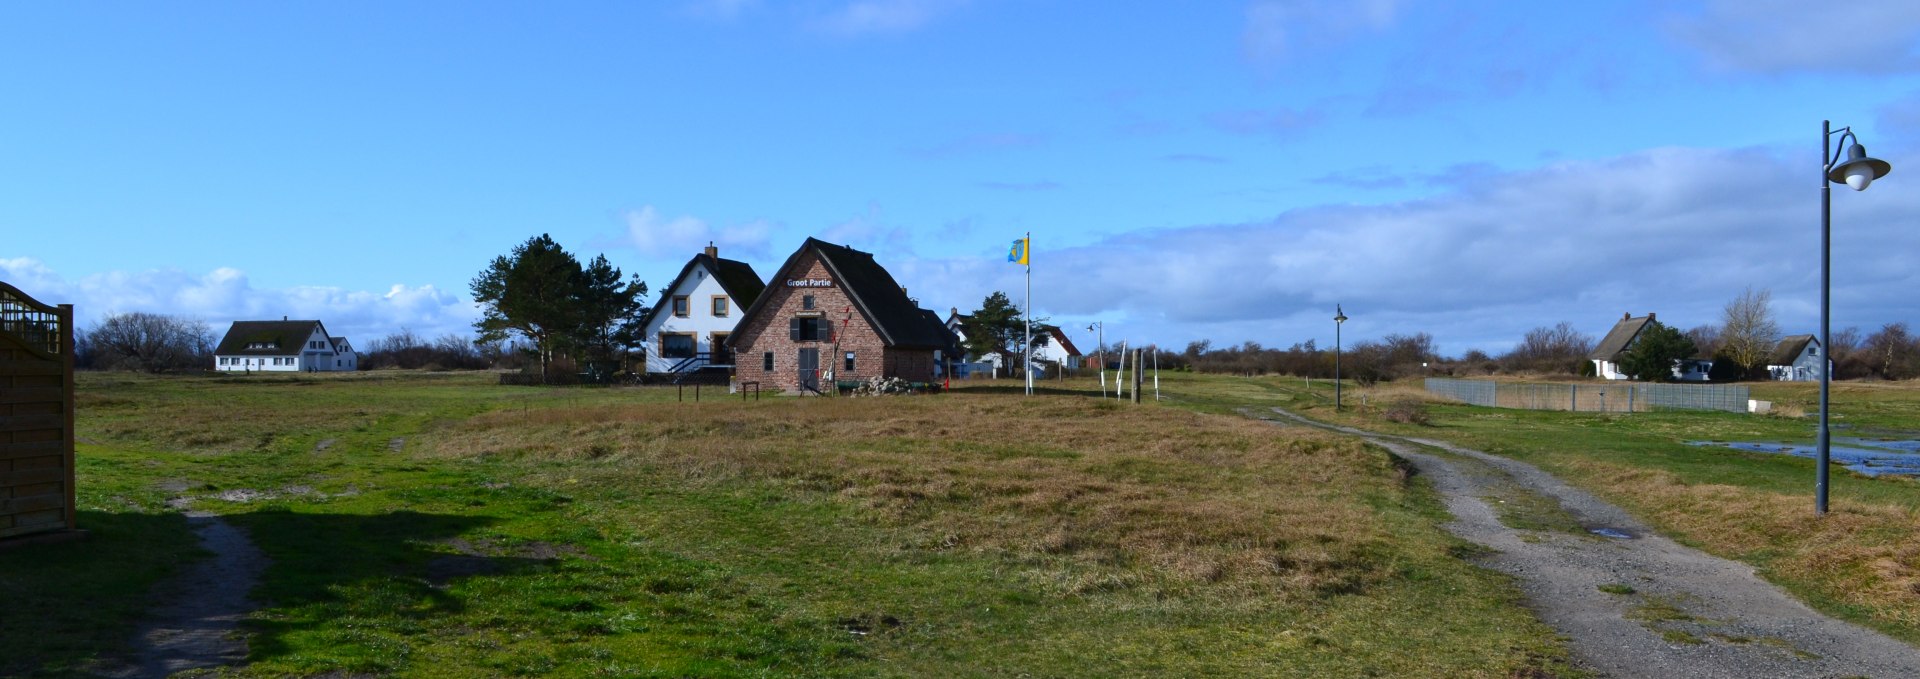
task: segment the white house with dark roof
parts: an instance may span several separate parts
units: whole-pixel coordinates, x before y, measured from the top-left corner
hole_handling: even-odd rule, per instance
[[[1767,368],[1772,379],[1779,381],[1811,381],[1819,379],[1821,363],[1821,344],[1812,334],[1786,336],[1777,345],[1768,362]]]
[[[710,244],[688,262],[670,284],[663,289],[642,333],[646,373],[657,375],[692,372],[707,368],[731,367],[734,362],[725,342],[749,306],[756,302],[766,285],[749,263],[719,258],[717,247]]]
[[[214,370],[230,372],[305,372],[357,370],[357,356],[346,337],[331,336],[319,320],[288,320],[283,317],[283,321],[235,321],[215,350]]]
[[[1596,376],[1610,380],[1627,380],[1635,378],[1621,370],[1620,363],[1626,353],[1632,348],[1646,328],[1656,320],[1656,315],[1651,312],[1642,317],[1632,317],[1630,312],[1625,314],[1599,343],[1588,358],[1594,363]],[[1689,358],[1676,360],[1672,368],[1672,376],[1679,381],[1707,381],[1713,364],[1712,356],[1697,355]]]

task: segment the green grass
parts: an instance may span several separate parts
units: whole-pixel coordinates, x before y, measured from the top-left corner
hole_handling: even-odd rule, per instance
[[[1098,402],[1089,383],[1050,384],[1046,395],[1025,401],[1007,384],[980,384],[948,396],[881,399],[718,399],[682,404],[666,389],[529,389],[492,386],[489,375],[405,374],[164,378],[90,373],[80,377],[80,498],[93,540],[0,554],[0,586],[40,618],[0,617],[0,675],[67,676],[123,651],[148,587],[196,553],[184,523],[165,503],[178,496],[247,529],[272,562],[256,595],[267,605],[251,617],[252,657],[237,676],[306,676],[340,672],[401,676],[1503,676],[1570,673],[1562,641],[1525,611],[1507,579],[1461,561],[1472,549],[1439,529],[1447,519],[1436,498],[1390,457],[1340,437],[1308,432],[1283,435],[1246,419]]]
[[[1230,401],[1253,407],[1283,407],[1320,420],[1393,434],[1440,440],[1528,462],[1622,507],[1665,534],[1712,553],[1753,564],[1760,574],[1826,613],[1865,624],[1911,643],[1920,643],[1920,539],[1920,481],[1896,477],[1868,478],[1837,467],[1832,469],[1831,514],[1818,518],[1813,512],[1814,463],[1810,459],[1688,444],[1695,441],[1811,441],[1816,418],[1685,411],[1608,414],[1485,408],[1429,401],[1430,426],[1395,423],[1382,416],[1380,405],[1396,399],[1423,397],[1417,383],[1346,389],[1346,410],[1333,411],[1330,385],[1316,382],[1310,391],[1298,378],[1176,375],[1162,382],[1174,405],[1214,413]],[[1833,388],[1835,436],[1913,438],[1920,429],[1920,389],[1909,383],[1842,383]],[[1788,413],[1815,411],[1816,387],[1808,384],[1752,383],[1753,398],[1775,401]]]

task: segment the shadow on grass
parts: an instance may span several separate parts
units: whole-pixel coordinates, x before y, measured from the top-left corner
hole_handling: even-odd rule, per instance
[[[549,548],[527,549],[459,538],[497,522],[492,517],[443,515],[404,511],[372,515],[297,513],[280,509],[221,516],[241,528],[272,561],[252,597],[259,606],[272,606],[275,614],[248,621],[254,660],[295,652],[288,639],[317,630],[335,630],[341,617],[387,620],[421,619],[462,610],[463,602],[445,591],[448,585],[467,576],[507,575],[545,568],[559,556]],[[0,588],[6,604],[0,607],[0,677],[85,677],[98,660],[129,657],[136,632],[156,604],[155,586],[196,560],[211,557],[181,514],[82,512],[78,523],[92,534],[82,541],[0,551]]]
[[[77,524],[91,534],[82,541],[16,547],[0,552],[0,640],[0,676],[50,677],[87,676],[83,669],[91,659],[124,652],[149,603],[148,590],[181,565],[205,555],[183,516],[171,513],[116,513],[82,510]]]
[[[276,509],[222,517],[247,529],[254,542],[273,560],[254,598],[275,612],[248,622],[254,634],[250,653],[255,660],[295,653],[311,653],[316,643],[337,652],[344,659],[358,654],[353,647],[381,643],[340,624],[342,618],[376,621],[418,621],[464,611],[465,601],[448,593],[447,586],[464,577],[506,575],[546,569],[561,555],[547,546],[524,547],[463,538],[500,521],[496,518],[401,511],[371,515],[302,513]]]
[[[951,391],[955,393],[978,394],[1003,394],[1024,395],[1025,391],[1024,385],[1017,384],[1005,385],[986,385],[974,386],[957,383]],[[1049,386],[1036,383],[1034,393],[1038,395],[1054,395],[1077,396],[1097,398],[1101,396],[1100,391],[1065,387]]]

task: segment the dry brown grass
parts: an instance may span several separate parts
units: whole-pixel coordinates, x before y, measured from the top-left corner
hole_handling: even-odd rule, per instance
[[[1774,579],[1811,584],[1819,596],[1863,609],[1875,618],[1910,627],[1920,626],[1920,514],[1906,507],[1836,499],[1825,518],[1812,514],[1809,496],[1770,493],[1729,485],[1684,483],[1673,473],[1596,461],[1571,461],[1589,483],[1601,484],[1608,492],[1638,498],[1637,505],[1656,509],[1656,521],[1676,528],[1714,552],[1736,555],[1765,555]]]
[[[1030,563],[1063,594],[1143,586],[1182,587],[1202,583],[1230,589],[1237,583],[1300,596],[1359,590],[1390,575],[1391,566],[1366,557],[1386,550],[1387,533],[1360,498],[1372,493],[1398,497],[1404,476],[1384,456],[1345,439],[1232,418],[1155,408],[1118,407],[1097,401],[955,394],[941,397],[878,399],[797,399],[755,404],[656,405],[494,412],[433,435],[427,454],[445,457],[494,456],[580,461],[579,473],[667,472],[690,484],[763,482],[860,506],[870,516],[922,536],[912,549],[970,549]],[[1064,561],[1072,568],[1037,568]]]

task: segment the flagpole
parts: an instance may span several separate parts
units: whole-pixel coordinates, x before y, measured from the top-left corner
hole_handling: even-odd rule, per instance
[[[1026,334],[1023,354],[1024,358],[1023,372],[1026,379],[1026,386],[1025,393],[1030,396],[1033,392],[1033,377],[1031,372],[1032,364],[1031,358],[1032,346],[1031,342],[1032,332],[1031,243],[1031,232],[1027,232],[1023,245],[1023,259],[1025,259],[1026,285]]]

